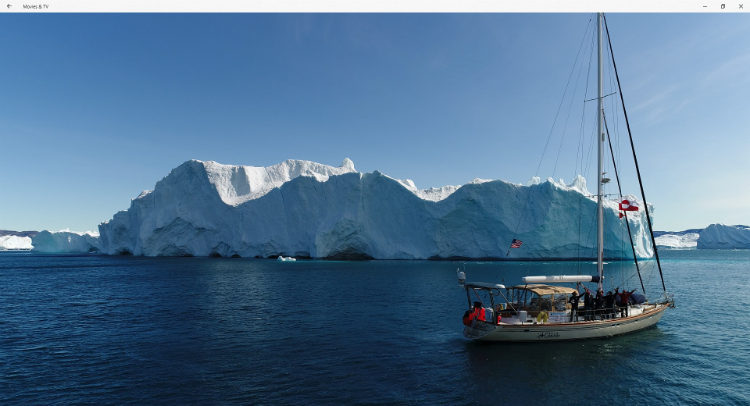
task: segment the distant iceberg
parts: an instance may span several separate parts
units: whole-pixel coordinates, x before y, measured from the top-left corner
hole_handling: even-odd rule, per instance
[[[150,256],[299,257],[339,259],[413,259],[504,258],[514,237],[524,242],[521,248],[512,250],[509,258],[595,258],[596,203],[587,190],[585,179],[579,176],[570,184],[534,179],[528,187],[498,180],[477,179],[462,186],[418,189],[411,180],[394,179],[379,172],[358,173],[351,160],[345,159],[341,166],[333,167],[307,161],[289,160],[270,167],[235,166],[191,160],[174,169],[151,190],[145,191],[132,201],[129,209],[115,214],[112,219],[99,225],[101,251],[110,254],[129,254]],[[605,256],[609,258],[633,258],[623,218],[619,220],[617,201],[605,201]],[[651,257],[653,253],[644,224],[646,215],[641,211],[628,215],[638,257]]]
[[[741,225],[737,225],[733,226],[720,224],[711,224],[700,233],[700,237],[697,240],[697,249],[750,249],[750,227]]]
[[[660,247],[676,249],[692,249],[696,248],[698,239],[701,233],[692,233],[678,234],[674,234],[664,234],[656,238],[656,245]]]
[[[24,236],[8,235],[4,236],[0,236],[0,250],[32,250],[32,238]]]
[[[75,232],[66,229],[56,232],[52,232],[45,230],[38,233],[31,240],[34,252],[47,253],[97,253],[101,251],[101,246],[98,232],[89,231],[87,232]]]

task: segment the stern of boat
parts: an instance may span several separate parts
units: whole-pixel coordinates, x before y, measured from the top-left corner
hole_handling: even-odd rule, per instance
[[[466,326],[463,331],[463,335],[465,338],[475,340],[480,339],[495,330],[495,326],[491,324],[479,321],[478,321],[472,325]]]

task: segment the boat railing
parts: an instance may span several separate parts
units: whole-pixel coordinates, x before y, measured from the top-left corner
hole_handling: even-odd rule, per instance
[[[584,306],[579,306],[576,312],[576,321],[601,320],[606,320],[627,317],[636,311],[643,312],[649,312],[664,304],[647,302],[639,304],[630,304],[626,306],[616,306],[612,308],[598,308],[588,309]],[[515,304],[514,308],[510,306],[496,312],[502,318],[510,318],[518,315],[519,312],[525,311],[528,318],[535,318],[542,312],[548,313],[552,311],[547,308],[545,309],[543,304],[541,309],[537,306]],[[572,312],[571,307],[568,303],[563,310],[555,310],[555,312],[564,312],[568,315]]]

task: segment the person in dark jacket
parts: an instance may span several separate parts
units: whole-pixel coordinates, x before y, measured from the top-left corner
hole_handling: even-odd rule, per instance
[[[585,320],[588,321],[592,320],[594,303],[593,296],[589,290],[585,288],[584,303],[585,306],[584,317]]]
[[[576,289],[576,292],[572,293],[569,299],[569,304],[571,305],[570,322],[577,321],[578,319],[578,311],[579,301],[582,295],[583,294],[579,293]]]
[[[604,318],[603,311],[603,307],[604,301],[603,296],[603,292],[602,290],[598,290],[596,296],[594,300],[594,319],[596,319],[598,315],[599,318]]]
[[[604,308],[605,318],[609,319],[610,318],[614,318],[615,310],[615,296],[612,291],[608,291],[607,295],[604,296]]]

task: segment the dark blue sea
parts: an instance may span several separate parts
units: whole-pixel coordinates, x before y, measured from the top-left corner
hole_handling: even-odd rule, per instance
[[[750,405],[750,251],[685,251],[662,251],[663,269],[667,290],[675,295],[676,309],[670,309],[656,327],[621,337],[564,343],[484,344],[463,339],[461,317],[468,306],[465,292],[457,286],[455,268],[465,269],[469,279],[517,284],[524,275],[596,272],[591,262],[467,262],[395,261],[348,262],[302,261],[288,263],[266,260],[215,258],[150,258],[114,256],[57,256],[22,253],[0,254],[0,405],[247,404],[412,404],[709,405]],[[643,290],[631,264],[609,262],[605,290],[620,285]],[[652,262],[643,264],[645,293],[653,299],[663,292],[658,272]]]

